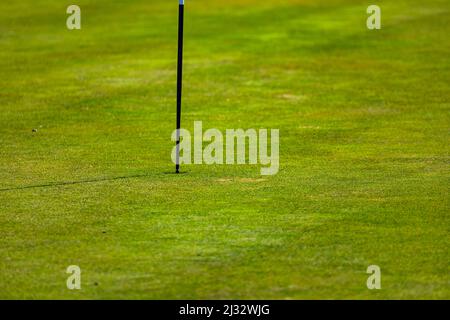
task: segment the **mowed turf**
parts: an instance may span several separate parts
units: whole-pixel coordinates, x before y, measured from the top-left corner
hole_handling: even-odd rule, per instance
[[[260,176],[260,165],[184,166],[182,175],[173,175],[170,135],[175,126],[177,1],[120,0],[76,1],[82,11],[82,31],[68,31],[66,24],[68,2],[52,0],[0,2],[0,298],[129,299],[319,299],[400,299],[449,298],[449,245],[450,3],[446,1],[377,1],[382,10],[382,30],[371,31],[366,28],[366,8],[374,1],[258,0],[193,0],[186,3],[183,127],[192,130],[194,121],[203,121],[204,128],[269,128],[280,129],[280,172],[274,176]],[[78,265],[82,271],[82,291],[66,289],[67,266]],[[373,264],[381,266],[382,290],[368,290],[366,268]]]

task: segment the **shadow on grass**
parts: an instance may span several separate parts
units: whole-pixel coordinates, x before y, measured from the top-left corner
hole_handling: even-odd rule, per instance
[[[0,189],[0,192],[4,192],[8,191],[19,190],[39,188],[54,187],[70,185],[84,184],[102,182],[109,181],[113,181],[129,179],[133,179],[146,177],[153,176],[149,174],[141,174],[139,175],[122,176],[114,177],[108,177],[76,181],[67,181],[35,185],[24,186]]]
[[[164,172],[165,175],[176,175],[174,176],[179,175],[183,175],[188,173],[187,171],[185,172],[178,172],[180,173],[172,172]]]
[[[17,190],[21,190],[39,188],[55,187],[62,186],[93,183],[112,181],[142,178],[147,177],[154,176],[154,174],[141,174],[139,175],[121,176],[115,177],[111,177],[97,178],[85,180],[75,181],[66,181],[35,185],[23,186],[7,188],[0,188],[0,192],[4,192]],[[175,176],[188,174],[187,170],[186,172],[181,172],[177,173],[173,172],[163,172],[164,175],[171,175]]]

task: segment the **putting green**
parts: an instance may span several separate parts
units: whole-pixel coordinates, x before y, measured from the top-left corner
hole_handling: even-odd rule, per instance
[[[173,144],[169,139],[175,126],[177,18],[178,1],[117,0],[75,1],[81,8],[82,30],[66,29],[67,3],[54,0],[1,1],[0,15],[0,298],[129,299],[230,299],[235,298],[270,299],[329,298],[400,299],[449,298],[449,188],[450,6],[449,1],[378,1],[382,11],[382,30],[366,29],[367,7],[371,2],[356,0],[265,0],[198,0],[186,2],[183,126],[192,131],[194,121],[203,121],[205,128],[232,129],[280,129],[280,173],[262,177],[257,165],[184,165],[183,174],[176,177],[170,155]],[[81,266],[81,290],[67,290],[65,269],[70,265]],[[382,290],[367,290],[367,266],[379,265],[382,273]]]

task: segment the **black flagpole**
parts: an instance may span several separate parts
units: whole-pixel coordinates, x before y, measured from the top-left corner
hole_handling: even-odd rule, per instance
[[[177,77],[177,128],[176,151],[176,173],[179,173],[180,163],[180,139],[181,117],[181,110],[182,88],[182,75],[183,53],[183,38],[184,16],[184,0],[179,0],[179,14],[178,37],[178,54]]]

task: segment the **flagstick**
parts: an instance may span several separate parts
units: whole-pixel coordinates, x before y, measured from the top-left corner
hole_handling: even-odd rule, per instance
[[[184,0],[179,0],[179,15],[178,38],[178,55],[177,78],[177,129],[176,152],[176,173],[179,173],[180,163],[180,139],[181,117],[181,109],[182,87],[182,75],[183,53],[183,36],[184,14]]]

